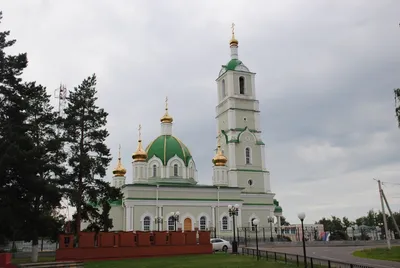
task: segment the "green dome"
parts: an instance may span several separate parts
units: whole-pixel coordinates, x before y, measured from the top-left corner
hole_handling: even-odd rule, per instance
[[[155,156],[159,158],[163,163],[163,165],[166,165],[170,159],[174,157],[175,155],[181,159],[182,159],[187,167],[189,162],[192,157],[188,148],[177,138],[171,135],[161,135],[152,142],[147,146],[146,151],[148,156],[148,160]]]
[[[276,206],[274,210],[274,213],[282,213],[283,209],[282,211],[282,207],[278,206]]]
[[[226,65],[222,65],[222,70],[221,68],[220,75],[221,75],[227,71],[240,71],[249,72],[249,69],[245,66],[241,60],[237,59],[231,59]]]

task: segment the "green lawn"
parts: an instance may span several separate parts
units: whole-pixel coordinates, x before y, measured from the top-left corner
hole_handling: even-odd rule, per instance
[[[366,249],[354,252],[353,255],[357,257],[368,258],[372,259],[385,260],[395,261],[400,262],[400,246],[395,246],[397,247],[392,247],[390,251],[386,248],[380,248]]]
[[[85,262],[85,268],[153,268],[158,268],[162,267],[169,268],[202,268],[206,267],[213,268],[288,268],[292,268],[296,267],[295,265],[282,263],[278,262],[268,261],[264,259],[258,261],[254,258],[250,256],[235,255],[229,254],[212,254],[208,255],[191,255],[171,257],[155,258],[147,258],[112,261],[107,261]]]

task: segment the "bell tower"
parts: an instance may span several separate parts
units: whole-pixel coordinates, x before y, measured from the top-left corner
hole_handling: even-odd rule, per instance
[[[228,160],[227,164],[229,175],[229,186],[245,187],[245,192],[271,192],[270,185],[269,173],[266,169],[265,160],[265,146],[262,140],[260,122],[259,102],[256,98],[255,79],[255,73],[251,72],[247,66],[239,59],[238,50],[238,41],[235,37],[234,24],[232,24],[232,36],[230,42],[230,59],[228,63],[222,66],[217,79],[218,104],[216,108],[217,127],[217,131],[223,135],[221,146],[222,152],[226,155]]]

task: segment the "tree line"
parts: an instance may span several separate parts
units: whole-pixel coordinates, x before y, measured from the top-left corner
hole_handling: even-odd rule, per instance
[[[362,238],[366,240],[370,238],[367,233],[367,229],[376,229],[376,227],[380,227],[381,234],[385,235],[385,231],[383,227],[383,213],[380,211],[375,213],[372,209],[368,211],[366,216],[359,217],[355,221],[351,221],[346,217],[341,218],[335,216],[331,216],[331,218],[325,218],[325,217],[314,223],[318,224],[322,224],[324,226],[324,230],[331,232],[330,240],[345,240],[349,239],[348,228],[357,226],[361,230],[361,234]],[[393,218],[387,214],[386,217],[387,217],[388,231],[393,232],[396,238],[400,238],[396,231],[393,219],[396,221],[397,225],[400,225],[400,212],[393,212]]]
[[[66,219],[61,212],[63,200],[76,209],[73,231],[79,233],[82,220],[90,222],[88,229],[96,231],[107,231],[113,227],[112,221],[109,217],[110,201],[122,198],[122,194],[119,189],[113,187],[102,179],[111,160],[110,150],[104,142],[109,135],[106,127],[108,113],[97,105],[96,74],[89,76],[73,89],[66,98],[67,106],[64,111],[64,117],[59,114],[51,104],[50,97],[45,87],[34,81],[26,81],[21,77],[28,64],[27,53],[11,54],[5,53],[16,43],[15,39],[9,39],[10,31],[0,31],[0,204],[0,242],[20,240],[32,241],[32,261],[37,261],[38,244],[40,237],[47,237],[55,240],[59,233],[63,232]],[[0,25],[2,20],[2,12],[0,12]]]

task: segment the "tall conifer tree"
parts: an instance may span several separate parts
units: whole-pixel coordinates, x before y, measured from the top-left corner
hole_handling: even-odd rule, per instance
[[[27,54],[11,55],[6,55],[4,49],[13,45],[15,40],[7,41],[8,32],[0,32],[0,38],[0,170],[1,187],[0,192],[0,214],[8,217],[0,217],[0,228],[8,237],[15,238],[17,234],[23,234],[25,239],[31,239],[33,248],[32,255],[32,261],[37,261],[39,232],[42,226],[49,223],[53,218],[44,215],[51,215],[60,206],[61,192],[55,177],[63,174],[64,169],[62,164],[65,160],[65,155],[63,151],[63,143],[56,131],[60,123],[59,118],[50,104],[50,97],[46,92],[45,88],[33,82],[24,84],[20,76],[27,65]]]
[[[71,171],[64,182],[71,205],[76,208],[75,221],[76,226],[74,230],[79,233],[81,229],[81,224],[82,220],[88,221],[102,229],[110,225],[110,222],[104,220],[96,205],[101,204],[105,201],[110,201],[121,197],[120,191],[112,187],[108,183],[101,179],[106,175],[106,170],[111,160],[110,151],[105,142],[109,134],[106,127],[108,113],[96,105],[97,98],[96,83],[96,77],[93,73],[93,75],[83,80],[82,84],[75,88],[70,93],[68,100],[68,106],[65,110],[66,117],[64,124],[64,133],[69,147],[68,163],[71,168]],[[108,216],[108,211],[103,211],[107,213],[106,218],[110,220]]]

